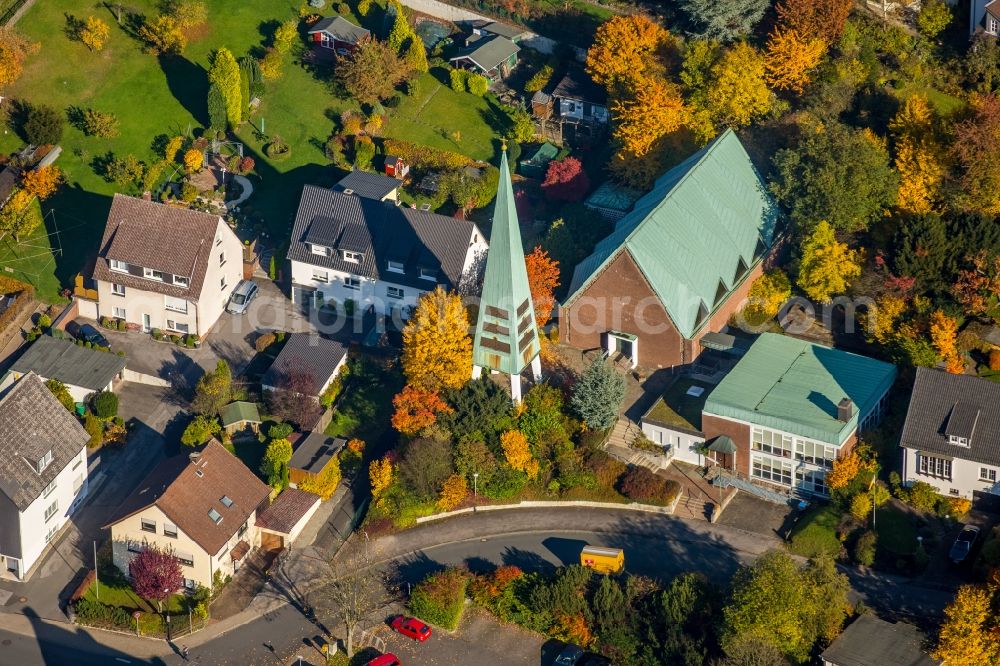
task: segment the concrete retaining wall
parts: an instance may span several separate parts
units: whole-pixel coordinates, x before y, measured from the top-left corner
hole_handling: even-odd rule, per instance
[[[437,0],[401,0],[402,4],[418,12],[455,23],[465,21],[488,20],[497,20],[492,17],[477,13],[469,9],[453,6]],[[557,41],[528,31],[525,36],[519,41],[519,45],[534,49],[545,54],[552,54],[558,45]]]
[[[475,507],[470,507],[417,518],[416,522],[420,524],[450,517],[475,512],[535,508],[557,508],[578,507],[623,510],[637,511],[667,515],[672,515],[680,499],[679,495],[671,505],[665,507],[635,503],[624,504],[589,501],[523,501],[517,504],[497,505],[486,505]]]
[[[161,387],[169,387],[172,385],[169,381],[156,376],[143,373],[127,368],[123,371],[123,377],[124,381],[134,382],[146,385]]]

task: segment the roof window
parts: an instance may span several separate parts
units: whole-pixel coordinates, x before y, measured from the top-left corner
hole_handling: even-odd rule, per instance
[[[208,512],[209,518],[217,525],[222,522],[223,518],[219,512],[216,509],[212,508]]]
[[[232,499],[228,495],[224,495],[220,500],[220,501],[225,507],[230,508],[232,507],[234,503]]]

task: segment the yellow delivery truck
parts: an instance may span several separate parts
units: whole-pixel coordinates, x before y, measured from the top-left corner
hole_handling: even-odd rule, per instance
[[[587,545],[582,549],[580,557],[580,562],[582,566],[591,568],[599,573],[608,574],[620,574],[624,569],[624,553],[623,549]]]

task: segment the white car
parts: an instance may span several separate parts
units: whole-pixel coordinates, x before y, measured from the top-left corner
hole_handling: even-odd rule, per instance
[[[242,280],[232,293],[228,304],[226,310],[231,313],[236,314],[244,314],[248,309],[251,302],[258,294],[258,288],[255,282],[251,280]]]

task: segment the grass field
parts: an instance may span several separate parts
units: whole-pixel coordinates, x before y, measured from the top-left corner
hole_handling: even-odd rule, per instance
[[[10,276],[35,286],[36,295],[40,300],[51,303],[64,301],[60,294],[60,283],[56,276],[56,257],[52,251],[58,248],[58,239],[44,226],[39,226],[32,234],[17,241],[8,236],[0,240],[0,270]],[[30,205],[39,206],[37,200]]]
[[[800,519],[793,529],[790,547],[792,553],[805,557],[812,557],[822,553],[827,553],[834,557],[840,552],[841,544],[836,534],[836,530],[841,518],[840,512],[831,504],[827,504],[816,507]]]
[[[96,252],[115,187],[94,173],[93,160],[108,153],[131,154],[148,163],[157,159],[153,148],[154,138],[195,132],[207,122],[207,70],[211,51],[226,46],[238,57],[261,49],[278,23],[297,16],[299,2],[288,0],[214,0],[208,3],[209,24],[195,36],[182,56],[159,58],[146,52],[103,5],[82,5],[76,0],[48,0],[36,4],[18,24],[18,30],[41,45],[39,53],[31,57],[20,80],[4,92],[7,97],[64,109],[75,106],[114,113],[119,118],[120,136],[110,139],[89,138],[68,124],[61,143],[63,152],[57,163],[66,175],[67,184],[44,204],[49,234],[58,232],[64,255],[56,257],[51,277],[41,278],[47,259],[17,259],[16,271],[39,274],[39,293],[46,299],[57,297],[59,283],[67,287]],[[291,156],[279,162],[266,159],[255,127],[245,126],[236,134],[256,163],[255,194],[243,209],[260,217],[278,245],[285,241],[303,184],[331,185],[338,176],[322,151],[335,123],[331,119],[357,104],[333,96],[329,65],[314,73],[289,57],[279,80],[267,83],[262,103],[251,122],[259,129],[262,122],[267,135],[280,134],[291,147]],[[404,97],[400,108],[392,110],[383,133],[460,152],[481,160],[494,154],[487,102],[466,93],[457,94],[425,74],[415,97]],[[91,53],[83,44],[70,39],[65,32],[68,15],[83,20],[88,14],[102,17],[111,27],[111,37],[103,52]],[[22,248],[0,248],[0,268],[7,256],[28,257],[38,244],[35,237]],[[22,146],[22,140],[10,131],[0,136],[0,151],[10,152]],[[140,13],[156,14],[156,0],[134,0],[128,5]],[[381,21],[381,10],[372,11],[364,22],[372,27]]]

